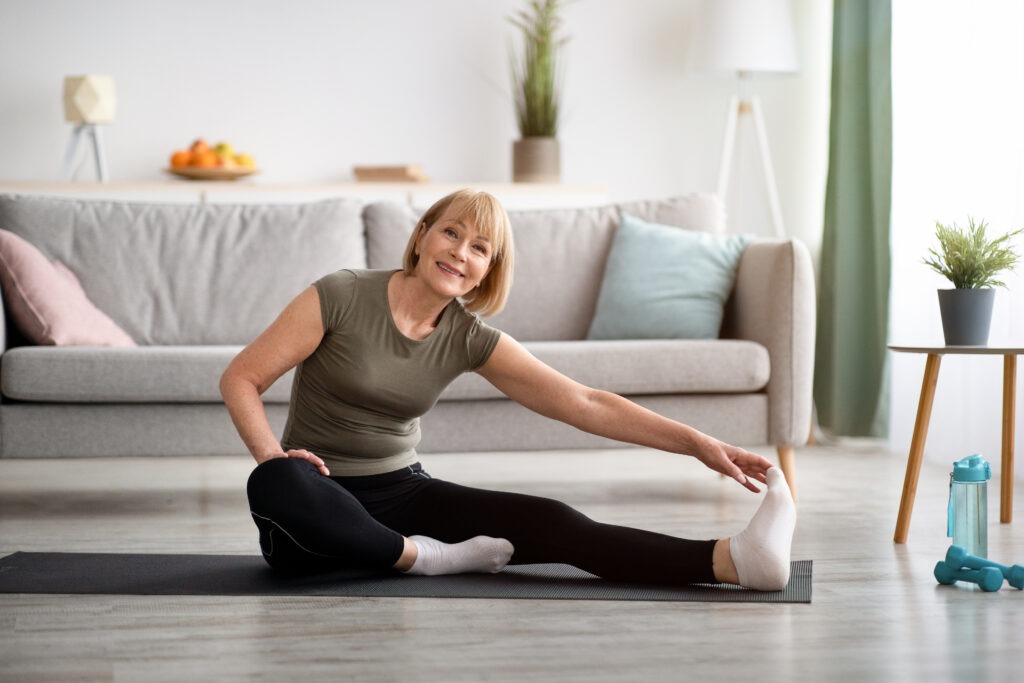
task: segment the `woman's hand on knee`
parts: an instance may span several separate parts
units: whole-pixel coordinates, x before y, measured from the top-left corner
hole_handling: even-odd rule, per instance
[[[291,458],[305,460],[316,466],[320,473],[325,476],[329,476],[330,472],[323,459],[308,450],[302,449],[292,449],[285,452],[274,453],[263,457],[259,462],[262,463],[275,458]]]
[[[323,476],[329,476],[330,472],[323,459],[308,450],[302,449],[293,449],[286,452],[285,456],[290,458],[303,459],[315,465]]]

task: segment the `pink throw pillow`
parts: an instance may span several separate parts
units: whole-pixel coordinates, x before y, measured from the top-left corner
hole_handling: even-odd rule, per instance
[[[89,300],[75,275],[59,261],[49,262],[37,248],[19,236],[8,231],[0,230],[0,285],[3,289],[3,299],[10,312],[10,316],[25,336],[35,344],[46,345],[109,346],[125,347],[136,346],[135,342],[115,323]]]

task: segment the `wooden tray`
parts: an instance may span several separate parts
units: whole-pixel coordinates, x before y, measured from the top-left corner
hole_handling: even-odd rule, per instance
[[[164,170],[169,173],[181,177],[196,180],[234,180],[257,173],[259,169],[238,167],[232,168],[208,167],[193,167],[169,167]]]

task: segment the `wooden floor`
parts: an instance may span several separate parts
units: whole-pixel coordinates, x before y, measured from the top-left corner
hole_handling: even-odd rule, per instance
[[[0,680],[5,681],[483,681],[945,681],[1018,681],[1024,668],[1024,592],[1007,587],[989,595],[966,586],[938,587],[930,572],[949,544],[945,532],[948,468],[925,463],[908,545],[891,543],[905,459],[871,447],[821,447],[798,450],[800,504],[793,558],[814,560],[813,604],[745,604],[436,599],[253,598],[0,595]],[[16,551],[86,551],[258,553],[243,491],[251,462],[241,458],[0,461],[0,555]],[[435,477],[562,498],[598,519],[693,537],[718,537],[740,531],[760,499],[686,458],[635,449],[612,451],[425,456],[424,463]],[[998,524],[998,479],[990,483],[990,558],[1024,565],[1024,485],[1018,484],[1016,525]]]

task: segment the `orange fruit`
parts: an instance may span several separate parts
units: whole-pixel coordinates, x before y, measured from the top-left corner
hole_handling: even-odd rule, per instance
[[[211,148],[205,140],[201,138],[197,138],[192,144],[190,148],[190,151],[197,155],[204,152],[210,151]]]
[[[171,166],[176,168],[188,166],[190,164],[192,156],[191,152],[186,150],[179,150],[172,153],[170,160]]]
[[[191,165],[203,168],[211,168],[219,166],[219,157],[211,149],[207,148],[206,150],[192,153],[192,160]]]

